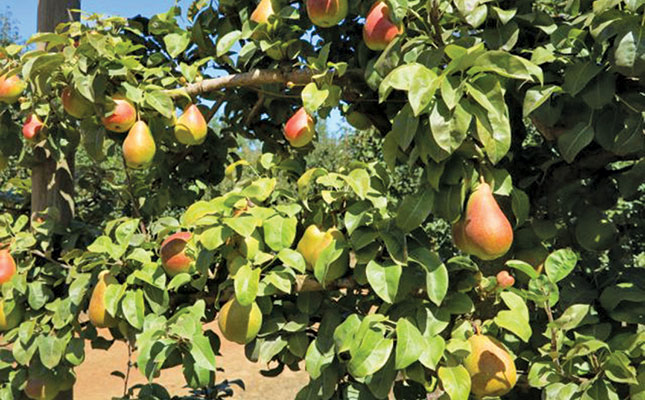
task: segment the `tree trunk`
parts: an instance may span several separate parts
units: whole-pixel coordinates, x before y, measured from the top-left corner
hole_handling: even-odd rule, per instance
[[[33,219],[40,212],[49,207],[54,207],[59,211],[57,225],[62,228],[68,227],[74,215],[74,181],[73,177],[74,165],[74,151],[57,161],[45,144],[37,147],[34,152],[37,163],[32,170],[31,214]],[[73,9],[80,9],[82,0],[39,0],[38,7],[37,22],[38,32],[53,32],[59,23],[78,20],[80,14],[69,12]],[[55,400],[73,400],[73,389],[60,393]]]
[[[31,213],[33,218],[40,212],[49,207],[58,209],[57,227],[64,228],[68,226],[74,215],[74,202],[73,198],[74,188],[73,174],[74,166],[74,153],[69,154],[66,158],[56,161],[45,144],[34,149],[34,153],[37,164],[32,169]],[[73,9],[81,9],[81,0],[39,0],[38,7],[38,19],[37,23],[39,32],[53,32],[58,24],[72,20],[78,20],[79,14],[69,12]]]

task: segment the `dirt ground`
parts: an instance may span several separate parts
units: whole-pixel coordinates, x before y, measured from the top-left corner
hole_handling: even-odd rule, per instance
[[[246,392],[234,385],[235,393],[233,398],[242,400],[293,399],[298,391],[308,380],[308,374],[303,370],[296,373],[286,369],[278,378],[265,378],[259,372],[263,366],[259,364],[248,361],[244,355],[244,346],[223,340],[221,350],[222,356],[217,358],[217,366],[225,371],[217,373],[217,382],[227,379],[242,379],[246,386]],[[77,370],[77,382],[74,389],[74,398],[81,400],[108,400],[115,396],[121,396],[123,392],[123,379],[109,374],[114,370],[125,373],[127,362],[127,346],[123,343],[117,342],[108,351],[92,349],[88,343],[86,347],[86,354],[85,361]],[[155,382],[165,387],[171,395],[187,394],[188,390],[184,386],[183,374],[180,366],[169,370],[162,371],[161,377]],[[139,383],[145,383],[146,379],[137,370],[132,369],[129,386]],[[208,327],[217,331],[216,324]]]

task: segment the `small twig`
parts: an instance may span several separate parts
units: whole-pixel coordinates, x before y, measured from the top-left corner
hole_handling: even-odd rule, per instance
[[[149,236],[139,208],[137,201],[134,196],[134,192],[129,170],[124,157],[122,157],[125,172],[128,185],[128,192],[132,200],[133,207],[135,215],[140,221],[140,228],[142,232],[145,236]]]
[[[442,38],[442,29],[439,21],[441,17],[439,10],[439,4],[438,0],[434,0],[433,5],[430,11],[430,20],[433,27],[434,33],[434,38],[438,45],[444,46],[444,42]]]
[[[559,372],[561,372],[561,367],[558,354],[557,347],[557,330],[554,326],[551,329],[551,357]],[[553,324],[554,320],[551,308],[546,302],[544,307],[548,318],[549,324]]]
[[[72,266],[63,263],[59,261],[53,259],[40,251],[36,250],[31,250],[30,253],[36,256],[63,267],[67,269],[72,269]]]
[[[205,119],[207,123],[207,125],[217,112],[226,99],[223,95],[210,109],[205,117]]]
[[[132,364],[131,358],[132,356],[132,347],[129,340],[128,340],[127,344],[128,350],[128,356],[126,373],[124,382],[123,397],[125,398],[127,395],[127,393],[129,385],[129,380]]]
[[[265,97],[263,93],[258,93],[258,99],[249,113],[245,119],[245,125],[249,126],[257,114],[258,114],[264,103]]]

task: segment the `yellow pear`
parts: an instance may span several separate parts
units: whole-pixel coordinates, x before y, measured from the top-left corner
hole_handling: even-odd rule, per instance
[[[118,321],[106,311],[105,302],[105,294],[106,290],[109,285],[118,283],[116,279],[107,271],[101,271],[98,277],[98,281],[93,291],[90,301],[88,311],[90,321],[96,328],[111,328],[116,327]]]
[[[243,306],[234,298],[230,300],[221,308],[218,319],[218,324],[221,332],[227,340],[240,344],[246,344],[252,341],[256,337],[260,330],[262,323],[262,313],[258,306],[255,302],[247,306]]]
[[[467,339],[472,349],[469,355],[464,361],[464,365],[471,377],[471,391],[476,397],[480,398],[488,396],[502,396],[509,392],[514,386],[517,380],[515,364],[509,353],[503,345],[492,337],[480,334],[476,334]]]
[[[153,160],[156,150],[156,146],[148,125],[143,121],[137,121],[132,127],[123,143],[123,154],[127,166],[134,169],[141,169],[147,167]]]
[[[0,332],[4,332],[12,329],[16,327],[21,323],[23,319],[24,309],[22,305],[14,302],[13,300],[0,299]]]
[[[203,143],[206,137],[207,131],[207,123],[198,107],[192,103],[185,109],[183,114],[177,119],[174,128],[175,138],[181,143],[187,145],[197,145]]]
[[[307,269],[313,271],[316,264],[322,252],[336,240],[338,247],[342,247],[345,242],[345,237],[337,228],[331,228],[326,231],[321,231],[319,227],[315,225],[310,225],[305,231],[297,246],[297,250],[301,253],[306,263]],[[334,280],[344,275],[347,270],[349,261],[347,250],[343,254],[330,265],[326,278],[326,283]]]

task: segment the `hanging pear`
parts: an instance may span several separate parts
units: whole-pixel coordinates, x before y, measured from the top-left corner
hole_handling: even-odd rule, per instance
[[[156,149],[155,143],[148,126],[144,121],[137,121],[132,127],[123,143],[123,154],[127,166],[134,169],[141,169],[147,167],[151,162],[154,157]]]
[[[117,325],[118,321],[106,311],[105,302],[105,293],[109,285],[118,283],[116,279],[107,271],[101,271],[98,277],[98,281],[92,293],[88,310],[89,321],[97,328],[111,328]]]
[[[478,333],[468,339],[471,349],[469,356],[464,361],[464,366],[471,377],[471,391],[477,398],[481,398],[489,396],[502,396],[509,392],[515,385],[517,378],[516,368],[512,357],[503,345],[495,339],[489,336]]]
[[[183,114],[177,119],[174,130],[176,139],[181,143],[187,145],[197,145],[203,143],[206,137],[207,131],[207,123],[198,107],[192,103],[185,109]]]
[[[461,250],[484,260],[494,260],[504,255],[512,245],[513,239],[513,230],[510,223],[500,208],[494,197],[490,186],[483,181],[471,195],[467,203],[465,212],[461,219],[453,225],[452,231],[454,244]]]

